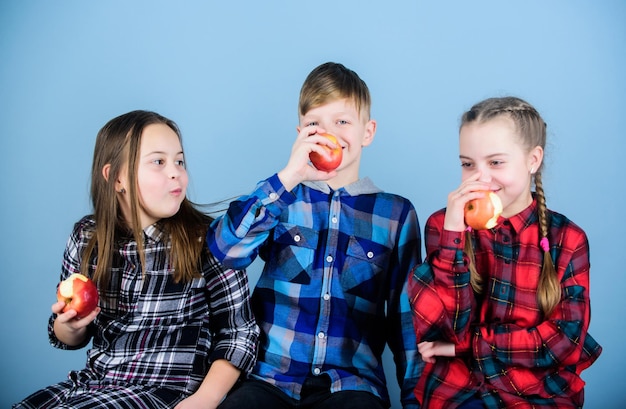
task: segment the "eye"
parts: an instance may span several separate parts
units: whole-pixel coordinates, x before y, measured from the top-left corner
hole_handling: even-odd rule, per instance
[[[349,121],[343,120],[339,120],[338,119],[337,124],[342,125],[344,125],[349,124]]]
[[[503,164],[503,161],[499,160],[492,160],[490,163],[491,166],[498,166]]]
[[[305,127],[317,126],[318,124],[318,122],[316,121],[313,121],[305,123]]]
[[[185,161],[181,159],[174,162],[179,166],[183,166],[184,168],[185,162]]]
[[[154,159],[153,162],[154,164],[159,165],[163,165],[165,163],[163,159]]]
[[[469,168],[473,165],[469,162],[464,161],[462,162],[461,163],[461,167],[464,168]]]

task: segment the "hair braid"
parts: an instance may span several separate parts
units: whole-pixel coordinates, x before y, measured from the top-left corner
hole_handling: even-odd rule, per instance
[[[556,271],[548,246],[544,249],[544,255],[537,293],[538,302],[541,309],[545,316],[548,316],[553,310],[560,300],[561,296],[561,290]],[[534,175],[537,204],[537,208],[540,231],[540,240],[548,239],[548,221],[546,201],[542,183],[541,170]]]
[[[469,259],[470,283],[475,293],[482,294],[484,290],[484,284],[482,276],[481,277],[476,268],[475,257],[472,241],[472,237],[471,230],[467,229],[465,233],[465,241],[464,250]]]

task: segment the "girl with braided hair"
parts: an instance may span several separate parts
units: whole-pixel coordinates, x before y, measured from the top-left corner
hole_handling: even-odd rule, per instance
[[[589,277],[589,246],[585,232],[565,216],[547,208],[541,175],[546,138],[546,124],[536,110],[526,102],[516,97],[489,98],[475,105],[462,116],[459,139],[462,180],[460,186],[448,195],[447,207],[436,212],[428,219],[425,229],[426,260],[412,271],[409,287],[419,351],[426,365],[414,391],[423,408],[581,408],[584,400],[583,383],[580,372],[591,365],[601,353],[601,347],[587,332],[590,320]],[[472,231],[464,223],[465,204],[484,195],[486,190],[497,193],[504,207],[496,228]]]

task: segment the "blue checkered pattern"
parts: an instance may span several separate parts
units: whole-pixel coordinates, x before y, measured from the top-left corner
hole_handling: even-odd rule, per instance
[[[253,311],[262,331],[259,357],[252,376],[275,385],[291,397],[298,400],[305,378],[324,373],[331,377],[331,391],[354,390],[366,391],[389,401],[381,356],[387,343],[395,357],[404,406],[416,404],[412,391],[421,368],[417,352],[406,287],[407,278],[410,268],[420,261],[420,230],[414,207],[407,199],[379,191],[368,178],[333,191],[326,183],[304,183],[287,192],[276,174],[259,184],[253,193],[232,203],[224,217],[215,221],[209,231],[207,241],[213,254],[230,268],[245,268],[259,255],[266,263],[252,297]]]

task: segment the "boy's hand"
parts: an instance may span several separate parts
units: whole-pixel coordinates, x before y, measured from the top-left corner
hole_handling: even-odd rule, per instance
[[[333,171],[329,172],[321,171],[312,166],[309,161],[309,154],[314,151],[326,156],[329,154],[321,145],[326,145],[332,148],[336,146],[326,137],[321,136],[326,130],[316,126],[309,126],[301,129],[293,145],[290,158],[286,166],[278,174],[280,180],[288,191],[292,190],[296,185],[304,181],[328,180],[336,176],[337,172]]]
[[[449,194],[447,204],[444,222],[444,230],[463,232],[467,227],[465,223],[465,215],[464,211],[466,203],[472,200],[483,196],[485,190],[489,190],[489,184],[484,182],[479,181],[480,173],[478,172],[463,181],[460,186]]]

